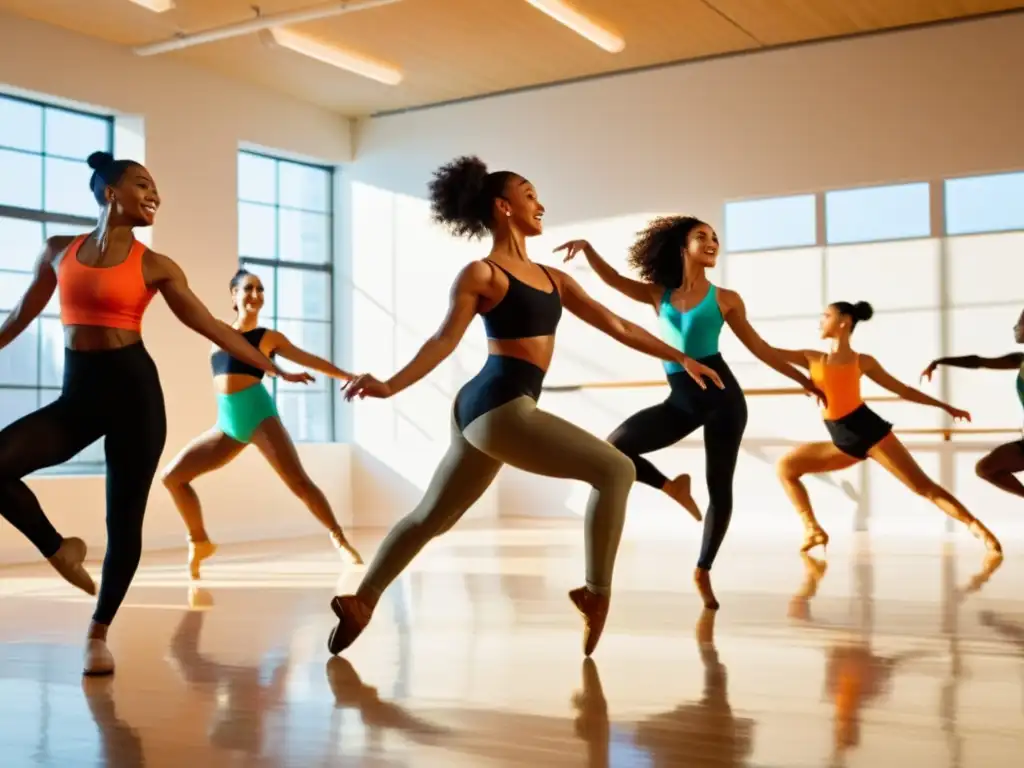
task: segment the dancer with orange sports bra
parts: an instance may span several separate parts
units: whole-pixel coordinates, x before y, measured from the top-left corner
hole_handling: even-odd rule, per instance
[[[40,469],[64,463],[101,437],[105,438],[107,505],[107,545],[98,600],[87,637],[83,670],[86,675],[112,674],[115,662],[106,644],[108,629],[130,586],[141,557],[143,521],[149,493],[166,437],[164,400],[156,366],[141,341],[142,316],[157,291],[182,323],[258,369],[294,381],[309,381],[308,374],[284,374],[239,333],[213,317],[191,290],[182,269],[168,257],[152,251],[134,239],[133,228],[152,225],[161,201],[152,177],[142,165],[98,151],[89,157],[91,189],[101,209],[96,230],[82,236],[49,238],[37,261],[34,276],[23,298],[0,326],[0,350],[12,342],[40,314],[58,287],[65,351],[62,393],[57,400],[0,430],[0,514],[30,540],[65,580],[92,596],[97,588],[84,566],[87,545],[79,538],[64,538],[54,528],[23,478]]]
[[[262,382],[264,372],[215,346],[210,355],[217,395],[218,415],[216,426],[194,440],[174,458],[163,474],[163,480],[188,530],[188,562],[191,579],[200,579],[200,563],[214,554],[216,549],[205,528],[199,498],[191,484],[197,477],[223,467],[241,453],[249,443],[254,444],[292,491],[328,531],[335,548],[351,563],[362,564],[360,556],[347,540],[325,496],[305,471],[289,435],[280,420],[274,400]],[[229,282],[236,318],[233,326],[252,345],[271,360],[279,356],[334,378],[349,381],[352,375],[317,356],[298,348],[283,333],[258,326],[259,313],[263,306],[264,288],[259,278],[245,269],[239,269]]]
[[[970,420],[970,414],[939,401],[893,378],[873,357],[855,352],[850,345],[850,337],[857,324],[871,319],[873,311],[868,302],[835,302],[824,311],[820,325],[821,337],[831,341],[831,351],[827,353],[810,350],[776,350],[792,364],[808,368],[812,379],[826,395],[827,403],[823,410],[824,421],[832,441],[800,445],[783,456],[777,464],[778,477],[805,525],[807,535],[800,551],[805,552],[819,545],[827,547],[829,537],[816,520],[807,491],[801,480],[803,475],[839,471],[870,457],[916,493],[928,499],[947,515],[967,525],[971,533],[983,541],[990,555],[1001,556],[1001,545],[994,535],[954,497],[925,474],[913,457],[892,431],[892,426],[865,404],[861,396],[860,379],[862,374],[905,400],[941,408],[955,419]]]
[[[578,427],[536,407],[545,374],[554,354],[556,331],[564,308],[618,341],[647,354],[678,363],[697,386],[723,386],[718,374],[596,302],[568,274],[532,263],[526,251],[526,239],[541,234],[544,211],[533,185],[521,175],[506,170],[490,174],[479,158],[462,157],[438,170],[429,186],[433,217],[457,235],[480,237],[490,233],[493,241],[489,256],[464,267],[453,286],[448,314],[439,330],[422,347],[410,363],[385,382],[363,373],[348,385],[345,397],[391,397],[426,376],[453,352],[476,314],[482,315],[490,352],[482,370],[461,388],[453,403],[450,446],[417,508],[395,525],[382,543],[355,595],[335,596],[330,605],[338,620],[327,641],[331,654],[339,654],[363,632],[381,595],[431,539],[449,530],[489,487],[504,464],[545,476],[582,480],[593,487],[585,514],[586,583],[568,594],[584,621],[584,654],[591,655],[604,627],[610,602],[613,570],[623,526],[627,496],[636,476],[631,460],[613,446]]]

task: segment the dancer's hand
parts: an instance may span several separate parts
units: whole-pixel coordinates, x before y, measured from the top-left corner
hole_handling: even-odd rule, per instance
[[[711,368],[702,364],[687,356],[683,356],[681,364],[684,369],[693,380],[703,389],[707,388],[703,380],[705,376],[711,380],[719,389],[724,389],[724,385],[721,380],[717,372]]]
[[[921,381],[927,380],[930,382],[933,374],[937,367],[937,361],[933,360],[924,370],[921,375],[920,378]]]
[[[946,412],[956,421],[962,420],[967,422],[971,422],[971,416],[969,412],[947,405],[945,408]]]
[[[808,395],[814,397],[821,407],[827,407],[827,398],[824,392],[812,382],[808,381],[802,386]]]
[[[361,399],[368,397],[377,398],[389,398],[392,393],[390,387],[385,383],[380,381],[370,374],[360,374],[344,385],[342,389],[346,400],[350,401],[357,397]]]
[[[289,382],[306,384],[315,380],[308,372],[304,372],[292,373],[283,371],[279,371],[277,375],[282,379]]]
[[[583,252],[585,253],[592,248],[590,244],[587,240],[571,240],[559,246],[552,251],[556,253],[564,250],[566,254],[562,262],[567,262],[573,259],[578,253]]]

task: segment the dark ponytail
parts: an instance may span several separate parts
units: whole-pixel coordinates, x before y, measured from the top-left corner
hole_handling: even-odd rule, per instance
[[[92,152],[87,160],[87,164],[93,171],[89,182],[90,188],[99,206],[106,206],[107,202],[105,194],[106,188],[117,184],[129,168],[140,165],[136,162],[131,160],[116,160],[110,153],[103,151]]]
[[[487,167],[477,156],[462,156],[436,170],[428,186],[433,221],[444,225],[454,236],[474,238],[480,238],[493,228],[493,201],[502,196],[508,181],[518,175],[508,171],[488,172]]]
[[[843,301],[835,302],[831,305],[841,314],[852,319],[851,332],[859,322],[871,320],[873,314],[873,308],[870,303],[864,301],[860,301],[853,303]]]

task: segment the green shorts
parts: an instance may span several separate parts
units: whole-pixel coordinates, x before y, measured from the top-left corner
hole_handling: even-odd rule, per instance
[[[217,393],[218,411],[217,426],[224,434],[241,443],[249,443],[254,432],[264,420],[278,416],[278,411],[271,395],[262,383],[258,383],[243,390],[229,394]]]

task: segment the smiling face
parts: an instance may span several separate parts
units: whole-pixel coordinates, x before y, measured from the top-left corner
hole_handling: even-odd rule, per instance
[[[529,238],[543,233],[543,219],[545,208],[540,202],[535,188],[529,181],[514,175],[508,181],[501,197],[495,199],[496,218],[507,220],[510,226]]]
[[[232,296],[234,307],[239,314],[245,314],[258,315],[264,304],[264,287],[259,278],[252,274],[248,274],[243,276],[236,286],[232,290]]]
[[[161,201],[154,181],[147,169],[139,165],[132,165],[123,174],[116,184],[106,189],[107,200],[113,203],[116,212],[128,220],[130,226],[152,226]]]
[[[717,234],[711,226],[704,223],[696,224],[687,234],[682,254],[684,263],[684,269],[687,263],[710,269],[716,265],[720,246]]]

